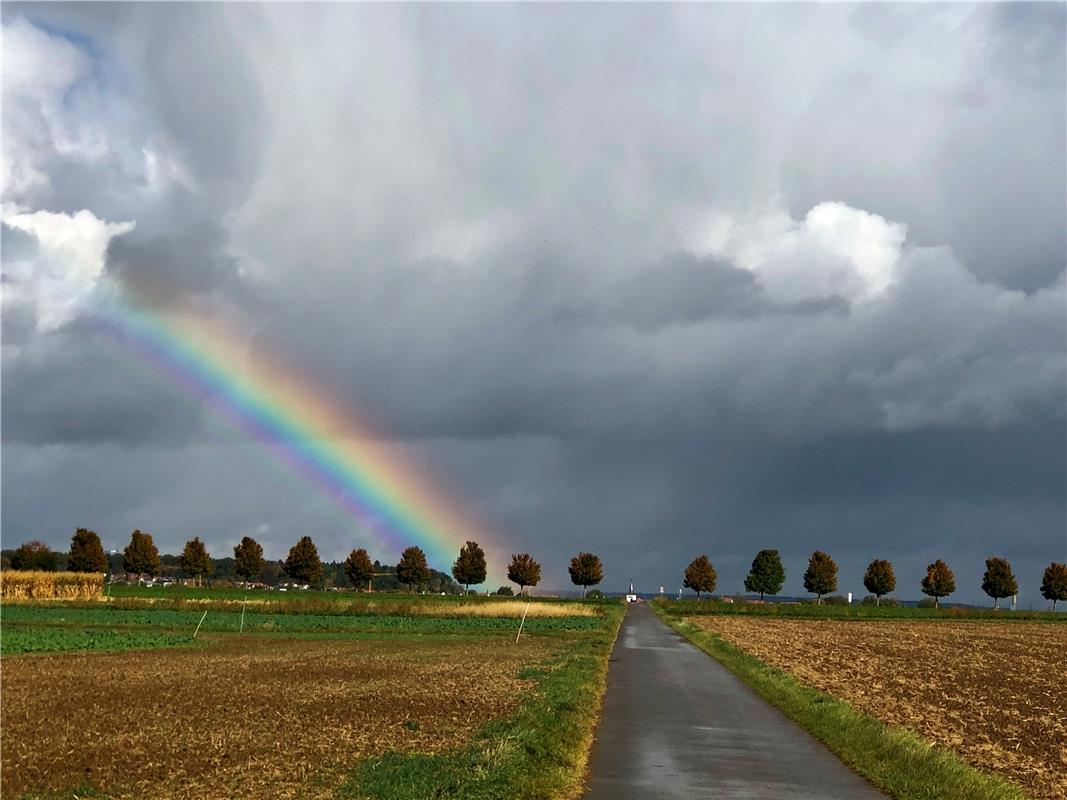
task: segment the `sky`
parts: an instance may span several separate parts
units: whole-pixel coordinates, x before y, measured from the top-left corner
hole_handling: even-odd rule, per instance
[[[217,557],[250,534],[276,559],[305,534],[332,560],[362,545],[385,564],[397,561],[323,493],[137,353],[88,322],[104,296],[134,297],[146,309],[224,324],[236,350],[292,368],[316,394],[370,422],[378,444],[438,488],[500,553],[530,552],[543,563],[543,591],[568,588],[567,561],[580,549],[602,555],[606,590],[678,591],[684,566],[699,553],[713,559],[722,592],[739,591],[756,550],[778,548],[794,595],[811,551],[826,550],[840,565],[839,591],[863,596],[863,567],[875,557],[895,563],[899,598],[917,599],[926,564],[941,557],[956,571],[959,602],[988,602],[979,589],[985,557],[1004,556],[1015,566],[1022,607],[1044,607],[1037,590],[1046,564],[1067,559],[1067,302],[1066,5],[477,5],[3,4],[2,315],[2,546],[37,538],[65,550],[76,527],[93,527],[109,549],[122,549],[134,527],[151,532],[164,553],[199,535]]]

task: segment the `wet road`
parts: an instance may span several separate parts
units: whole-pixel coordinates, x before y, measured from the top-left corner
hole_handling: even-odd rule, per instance
[[[720,664],[684,640],[656,617],[646,604],[630,606],[612,656],[602,718],[591,758],[585,800],[642,800],[714,798],[718,800],[887,800],[885,796],[853,773],[824,746],[754,694]]]

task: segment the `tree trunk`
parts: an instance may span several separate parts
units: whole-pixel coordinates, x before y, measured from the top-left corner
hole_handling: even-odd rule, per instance
[[[762,602],[764,599],[764,593],[762,590],[760,593],[760,601]]]
[[[876,595],[876,607],[880,607],[880,595]]]
[[[939,608],[939,598],[936,596],[934,596],[935,604],[935,609]]]
[[[998,610],[998,608],[999,598],[995,597],[994,598],[993,610]]]

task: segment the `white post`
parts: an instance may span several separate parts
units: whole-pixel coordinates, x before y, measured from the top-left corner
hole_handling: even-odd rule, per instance
[[[242,605],[242,611],[240,623],[240,628],[239,633],[243,635],[243,627],[245,616],[245,607],[247,600],[247,595],[245,595]]]
[[[516,644],[518,643],[521,635],[524,624],[530,605],[530,603],[528,603],[524,610],[524,612],[516,638]]]
[[[193,634],[193,639],[195,639],[202,624],[208,613],[206,609]]]

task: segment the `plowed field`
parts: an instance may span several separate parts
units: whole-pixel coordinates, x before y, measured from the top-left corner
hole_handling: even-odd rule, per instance
[[[142,652],[19,656],[3,658],[2,753],[3,797],[14,797],[31,790],[69,789],[80,785],[104,788],[111,797],[159,798],[170,797],[311,797],[331,795],[346,767],[363,758],[397,748],[435,752],[463,745],[484,722],[512,710],[531,683],[517,678],[520,668],[549,656],[559,645],[548,640],[491,637],[473,641],[394,642],[302,640],[251,637],[225,639],[206,649],[156,650]]]
[[[975,767],[1004,774],[1041,800],[1067,800],[1067,624],[1039,623],[789,620],[736,616],[690,617],[691,621],[763,660],[887,723],[904,727],[951,749]]]

